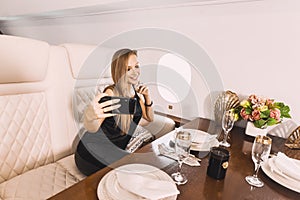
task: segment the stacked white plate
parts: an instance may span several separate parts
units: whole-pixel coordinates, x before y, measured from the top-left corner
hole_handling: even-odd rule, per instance
[[[289,189],[297,192],[300,193],[300,187],[299,180],[298,180],[294,177],[286,173],[279,169],[275,162],[276,157],[271,157],[273,158],[269,158],[267,162],[262,166],[262,169],[267,176],[268,176],[276,182],[285,187]],[[300,160],[289,158],[297,167],[298,168],[300,168]],[[298,175],[300,175],[300,171],[295,170],[294,173],[298,173]],[[284,165],[289,165],[288,163],[284,163]]]
[[[210,151],[210,148],[215,146],[219,146],[219,142],[216,138],[216,135],[212,135],[206,132],[196,129],[183,129],[183,130],[188,132],[191,133],[192,137],[192,141],[191,150],[196,151]],[[176,135],[176,131],[175,130],[174,135],[172,141],[174,143]]]
[[[107,173],[101,180],[99,184],[97,189],[97,193],[99,200],[118,200],[122,199],[131,200],[144,200],[146,199],[142,197],[130,192],[123,188],[122,188],[118,182],[116,172],[118,171],[122,171],[133,172],[140,175],[150,178],[158,180],[169,181],[175,184],[172,179],[168,174],[157,168],[149,165],[141,164],[128,164],[130,165],[125,165],[115,169]],[[164,200],[175,200],[177,199],[177,195],[172,196],[161,199]]]

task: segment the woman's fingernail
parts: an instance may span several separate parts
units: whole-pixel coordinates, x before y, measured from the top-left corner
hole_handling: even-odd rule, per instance
[[[121,100],[119,99],[113,99],[112,102],[114,104],[119,102]]]

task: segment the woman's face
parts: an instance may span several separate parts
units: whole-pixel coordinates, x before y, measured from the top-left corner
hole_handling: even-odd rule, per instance
[[[127,67],[128,66],[126,75],[127,79],[127,83],[130,84],[138,84],[140,72],[139,63],[137,59],[137,56],[135,55],[130,55],[128,59],[128,63]]]

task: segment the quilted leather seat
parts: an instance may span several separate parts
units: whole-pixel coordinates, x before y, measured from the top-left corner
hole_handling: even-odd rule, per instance
[[[0,173],[0,199],[46,199],[70,186],[84,178],[84,177],[77,169],[74,163],[72,148],[72,143],[77,132],[77,128],[74,123],[71,105],[72,100],[72,89],[74,81],[72,78],[66,51],[63,47],[51,46],[44,42],[30,39],[8,36],[0,36],[0,83]]]
[[[0,154],[0,200],[27,199],[46,199],[85,178],[78,170],[74,161],[74,149],[79,134],[84,132],[82,124],[82,115],[85,107],[99,90],[111,83],[110,72],[103,73],[99,79],[98,75],[91,70],[82,71],[82,67],[87,59],[96,46],[73,44],[64,44],[60,46],[54,46],[42,41],[12,36],[0,35]],[[147,125],[151,132],[159,136],[174,129],[175,123],[170,119],[157,115],[152,125]]]
[[[56,162],[33,169],[13,178],[6,181],[0,185],[1,191],[1,198],[6,199],[46,199],[61,191],[83,179],[85,177],[81,174],[73,163],[74,161],[73,155],[61,159]]]

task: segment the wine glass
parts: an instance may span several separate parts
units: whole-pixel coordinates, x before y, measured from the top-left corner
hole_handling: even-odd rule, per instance
[[[224,134],[225,134],[223,139],[220,143],[221,146],[230,147],[230,143],[227,142],[227,138],[229,133],[233,127],[235,119],[235,114],[232,110],[228,110],[224,112],[222,119],[222,129],[224,130]]]
[[[190,132],[185,131],[178,131],[176,135],[175,142],[175,152],[178,157],[178,171],[175,173],[174,173],[171,175],[175,183],[179,185],[185,184],[187,181],[187,177],[183,174],[181,173],[182,165],[184,161],[189,155],[189,153],[192,141]]]
[[[252,159],[255,164],[255,171],[254,175],[245,177],[246,180],[250,185],[258,187],[262,187],[264,184],[257,175],[261,165],[268,159],[271,149],[272,140],[270,137],[261,135],[257,135],[255,139],[252,148]]]

